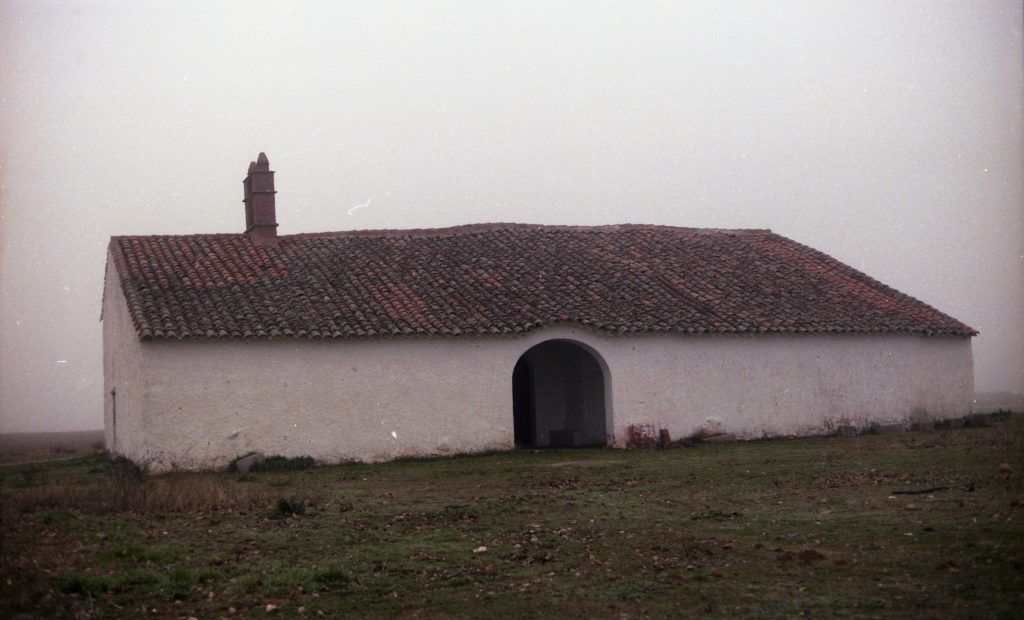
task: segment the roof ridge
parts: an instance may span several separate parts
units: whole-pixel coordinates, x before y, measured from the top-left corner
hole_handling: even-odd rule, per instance
[[[131,235],[114,235],[110,237],[111,242],[123,240],[137,240],[141,239],[150,240],[175,239],[219,238],[221,239],[238,238],[246,238],[245,233],[192,233],[188,234],[153,234]]]
[[[627,223],[614,224],[582,225],[539,224],[506,222],[494,222],[457,225],[448,227],[395,229],[359,229],[298,233],[278,236],[279,238],[296,240],[318,238],[371,237],[447,237],[505,231],[597,232],[612,232],[638,230],[665,231],[679,231],[695,234],[720,234],[743,235],[774,234],[771,229],[753,228],[731,228],[687,227],[661,224]],[[113,235],[110,240],[153,239],[151,240],[172,239],[218,238],[223,239],[245,237],[244,233],[191,233],[189,234],[165,234]]]
[[[632,223],[589,225],[573,225],[539,224],[507,222],[494,222],[492,223],[479,223],[433,228],[389,229],[359,229],[283,235],[284,239],[355,237],[445,237],[515,230],[565,232],[612,232],[632,230],[659,230],[682,231],[697,234],[771,234],[771,229],[741,229],[685,227],[657,224],[638,224]]]

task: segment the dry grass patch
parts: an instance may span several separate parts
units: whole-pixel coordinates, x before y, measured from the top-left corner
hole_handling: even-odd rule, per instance
[[[130,463],[123,461],[113,461],[109,474],[91,484],[73,483],[32,486],[4,496],[0,512],[5,524],[42,510],[73,511],[91,515],[108,515],[120,513],[133,513],[141,515],[159,515],[171,513],[207,513],[231,510],[245,510],[269,504],[269,495],[260,488],[233,484],[222,475],[215,473],[175,473],[156,476],[145,476]]]
[[[267,496],[257,489],[245,486],[228,484],[221,475],[210,473],[198,474],[170,474],[125,484],[115,483],[111,485],[111,505],[118,510],[143,514],[159,514],[175,512],[195,513],[247,509],[267,503]]]

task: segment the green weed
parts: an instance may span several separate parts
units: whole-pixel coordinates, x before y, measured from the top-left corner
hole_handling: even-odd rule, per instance
[[[347,572],[343,568],[337,567],[333,567],[314,574],[312,580],[326,589],[335,590],[344,589],[349,585],[351,578]]]
[[[293,516],[305,514],[306,510],[306,501],[299,499],[280,498],[274,505],[273,516],[280,518],[285,518]]]
[[[45,510],[35,516],[35,520],[41,524],[50,525],[62,524],[75,519],[76,515],[73,511],[64,509]]]
[[[111,578],[100,575],[78,574],[67,574],[65,575],[59,575],[53,579],[54,584],[59,591],[69,594],[82,594],[92,596],[96,596],[111,588]]]
[[[276,455],[266,457],[263,461],[253,465],[250,470],[252,472],[263,472],[284,471],[305,470],[313,468],[316,464],[314,459],[309,456],[287,457]]]

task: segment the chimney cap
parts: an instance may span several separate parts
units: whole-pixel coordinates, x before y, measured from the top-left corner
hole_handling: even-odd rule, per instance
[[[258,157],[255,163],[256,171],[269,171],[269,161],[265,153],[260,152]]]

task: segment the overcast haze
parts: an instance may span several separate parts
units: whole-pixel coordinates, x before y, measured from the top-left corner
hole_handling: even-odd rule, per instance
[[[500,221],[558,224],[654,223],[680,226],[766,228],[821,250],[981,330],[974,342],[977,390],[1024,392],[1024,170],[1022,6],[1020,2],[532,2],[528,3],[84,2],[0,1],[0,432],[89,429],[102,427],[101,295],[106,245],[111,235],[242,232],[242,180],[250,160],[265,150],[277,175],[277,211],[281,234],[361,228],[413,228]]]

